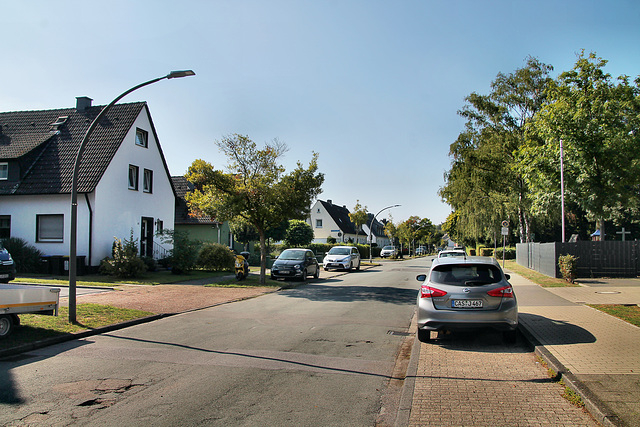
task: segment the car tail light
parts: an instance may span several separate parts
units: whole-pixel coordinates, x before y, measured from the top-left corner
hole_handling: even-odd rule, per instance
[[[490,296],[497,297],[512,298],[514,297],[513,288],[510,286],[505,286],[488,292],[486,293]]]
[[[421,288],[421,298],[443,297],[447,294],[446,292],[435,288],[430,287],[424,284]]]

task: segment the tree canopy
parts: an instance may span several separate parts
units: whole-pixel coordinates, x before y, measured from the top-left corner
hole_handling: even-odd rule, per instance
[[[261,259],[260,283],[264,283],[266,276],[266,239],[268,231],[278,227],[284,220],[297,219],[305,219],[309,212],[312,202],[321,193],[321,186],[324,181],[324,174],[318,172],[317,160],[318,156],[315,152],[306,169],[299,161],[296,168],[289,173],[285,173],[285,168],[279,163],[281,158],[289,147],[275,139],[260,149],[247,136],[232,134],[215,143],[227,159],[226,172],[214,168],[212,164],[200,159],[194,161],[187,171],[186,178],[195,185],[195,190],[187,194],[187,200],[191,208],[203,212],[216,218],[221,221],[234,220],[247,223],[254,227],[260,237]]]

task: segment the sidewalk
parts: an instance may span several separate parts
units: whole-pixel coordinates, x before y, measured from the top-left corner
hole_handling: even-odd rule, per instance
[[[562,377],[565,383],[581,395],[589,412],[604,425],[615,425],[640,426],[640,328],[587,306],[586,304],[640,304],[640,279],[592,279],[579,281],[582,286],[575,288],[544,288],[516,274],[509,272],[518,298],[521,329],[536,348],[536,352],[548,362],[550,367]]]

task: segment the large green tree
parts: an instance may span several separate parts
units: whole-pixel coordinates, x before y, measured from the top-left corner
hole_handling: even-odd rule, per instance
[[[593,53],[586,55],[582,51],[572,71],[563,72],[547,91],[548,101],[529,126],[527,144],[519,151],[519,163],[527,181],[535,208],[541,211],[557,210],[560,202],[560,140],[564,147],[564,162],[565,196],[568,205],[574,204],[587,214],[604,236],[604,220],[614,220],[630,209],[637,213],[640,184],[640,76],[632,83],[628,76],[622,76],[615,80],[603,70],[607,62]]]
[[[542,106],[545,98],[545,88],[550,80],[549,73],[553,68],[529,56],[524,67],[510,74],[499,73],[491,85],[492,91],[488,96],[473,93],[466,98],[467,105],[458,113],[467,120],[464,130],[450,147],[450,154],[453,160],[451,168],[445,175],[445,184],[438,193],[456,212],[455,234],[458,240],[463,239],[468,242],[492,238],[501,221],[510,218],[517,222],[521,241],[529,241],[532,220],[526,182],[518,169],[514,167],[515,153],[525,140],[525,126]]]
[[[260,283],[265,283],[266,275],[266,237],[269,230],[278,227],[284,219],[305,219],[309,213],[312,202],[320,193],[324,175],[318,172],[317,153],[313,154],[312,159],[306,168],[299,162],[294,170],[288,173],[280,163],[281,158],[288,149],[286,145],[276,140],[266,144],[261,150],[247,136],[232,134],[215,143],[227,159],[226,171],[217,170],[209,163],[202,160],[195,160],[189,168],[185,177],[195,185],[195,190],[186,196],[191,207],[223,221],[237,219],[252,225],[258,233],[260,241],[261,257]]]

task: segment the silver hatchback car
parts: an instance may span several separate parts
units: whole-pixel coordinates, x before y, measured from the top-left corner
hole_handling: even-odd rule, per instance
[[[491,328],[503,331],[506,342],[514,342],[516,338],[516,331],[518,324],[518,310],[516,297],[512,286],[508,281],[509,275],[504,274],[499,264],[493,257],[448,257],[434,259],[429,274],[418,275],[416,280],[423,282],[417,298],[418,318],[418,339],[422,342],[430,341],[432,331],[462,329]]]

